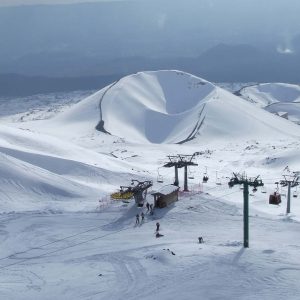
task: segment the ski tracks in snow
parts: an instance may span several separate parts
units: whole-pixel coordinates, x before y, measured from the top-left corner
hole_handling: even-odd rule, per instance
[[[109,263],[112,265],[115,271],[115,290],[112,294],[111,292],[107,295],[110,300],[117,299],[115,300],[123,299],[130,296],[130,299],[134,299],[131,297],[136,294],[138,299],[138,293],[136,293],[138,289],[146,287],[147,279],[147,274],[145,269],[140,262],[139,259],[123,254],[119,253],[109,254],[101,255],[101,258],[104,262]]]

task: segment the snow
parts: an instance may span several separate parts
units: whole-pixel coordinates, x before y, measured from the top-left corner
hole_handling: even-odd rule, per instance
[[[280,188],[282,203],[278,206],[268,205],[268,195],[274,192],[275,182],[281,180],[286,165],[293,171],[299,171],[300,127],[287,120],[274,115],[200,78],[178,71],[161,71],[157,72],[143,72],[129,76],[79,102],[69,98],[55,111],[45,96],[45,109],[35,110],[28,103],[29,114],[17,110],[14,100],[2,105],[6,112],[0,119],[0,238],[1,244],[0,267],[0,299],[7,299],[167,299],[298,299],[300,291],[300,242],[298,238],[300,227],[300,198],[291,197],[291,213],[286,215],[286,188]],[[194,179],[189,179],[189,192],[179,192],[179,200],[165,209],[155,209],[154,215],[148,214],[145,208],[137,208],[133,200],[127,203],[110,199],[109,195],[123,185],[129,185],[131,179],[154,180],[153,190],[165,190],[174,182],[174,169],[161,167],[168,161],[167,155],[190,154],[204,152],[195,158],[196,167],[190,167]],[[243,192],[238,185],[230,189],[227,184],[233,172],[245,172],[250,178],[259,175],[265,184],[266,194],[260,188],[255,194],[250,188],[250,248],[243,249]],[[105,128],[112,136],[95,130],[101,116],[98,104],[105,92],[102,102],[102,114]],[[143,224],[135,226],[135,215],[144,211],[146,216]],[[155,237],[156,221],[161,223],[160,238]],[[209,180],[205,184],[201,181],[207,166]],[[183,186],[183,169],[179,169],[179,184]],[[149,203],[153,202],[150,189],[146,198]],[[155,182],[158,175],[163,176],[164,183]],[[200,235],[204,240],[203,245],[198,242]],[[221,185],[216,185],[217,177],[221,180]],[[300,190],[293,187],[292,192]]]
[[[262,84],[254,85],[242,88],[240,92],[243,97],[247,98],[255,103],[264,107],[274,103],[281,102],[300,102],[300,86],[291,84],[281,83],[266,83]]]
[[[174,185],[165,185],[156,192],[163,195],[171,194],[169,193],[171,193],[179,189],[178,188],[178,187]]]
[[[283,83],[267,83],[265,84],[254,85],[242,88],[240,91],[241,96],[245,99],[256,104],[257,106],[265,108],[269,112],[280,114],[284,113],[288,113],[288,119],[297,124],[300,124],[300,85],[295,85]]]

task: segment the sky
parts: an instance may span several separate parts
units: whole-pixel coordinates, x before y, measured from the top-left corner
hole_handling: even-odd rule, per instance
[[[80,3],[97,2],[104,2],[121,1],[125,1],[123,0],[0,0],[0,6],[8,6],[25,5],[44,4],[68,4],[77,3],[82,2]]]
[[[277,66],[280,74],[283,66],[290,65],[286,74],[299,74],[300,36],[300,0],[154,0],[0,0],[0,73],[10,73],[31,75],[64,76],[76,74],[78,76],[100,74],[132,73],[139,69],[180,67],[187,66],[186,71],[193,72],[201,67],[202,72],[211,80],[224,80],[218,75],[228,73],[228,64],[231,68],[234,62],[239,69],[238,78],[253,66],[261,66],[252,74],[263,74],[262,70],[269,69],[271,75],[275,74],[273,66]],[[197,59],[202,55],[204,60],[197,64],[185,60],[190,58]],[[202,70],[217,70],[218,79]],[[278,62],[278,55],[286,57],[287,62]],[[159,65],[153,63],[152,59],[159,59]],[[266,76],[260,79],[256,75],[254,80],[265,80]],[[170,59],[171,63],[166,64],[166,59]],[[182,62],[178,64],[178,58],[182,58]],[[238,58],[243,60],[244,65],[239,62]],[[269,65],[261,67],[262,62]],[[80,2],[82,5],[71,5]],[[253,80],[249,77],[243,80]],[[119,58],[125,63],[120,63]]]

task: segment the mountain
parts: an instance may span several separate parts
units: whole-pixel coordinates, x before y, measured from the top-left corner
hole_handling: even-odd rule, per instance
[[[203,141],[217,138],[224,139],[248,136],[255,137],[258,132],[271,136],[294,133],[298,134],[299,128],[295,131],[294,125],[252,105],[246,101],[218,87],[207,81],[187,73],[179,71],[167,71],[140,72],[123,78],[75,105],[71,109],[51,120],[46,127],[51,131],[56,130],[58,124],[65,124],[59,132],[63,133],[64,127],[71,128],[77,128],[75,132],[85,134],[92,133],[100,120],[105,132],[135,143],[181,143],[192,140]]]
[[[284,115],[290,120],[296,123],[300,123],[300,85],[295,85],[283,83],[266,83],[264,84],[254,85],[242,88],[239,93],[243,98],[255,104],[260,107],[264,108],[270,112],[279,114]]]

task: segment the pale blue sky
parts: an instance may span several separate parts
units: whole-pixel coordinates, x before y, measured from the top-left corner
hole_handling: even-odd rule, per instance
[[[43,4],[68,4],[77,3],[82,2],[80,3],[99,2],[104,2],[121,1],[125,1],[123,0],[0,0],[0,6],[7,6],[24,5]]]

